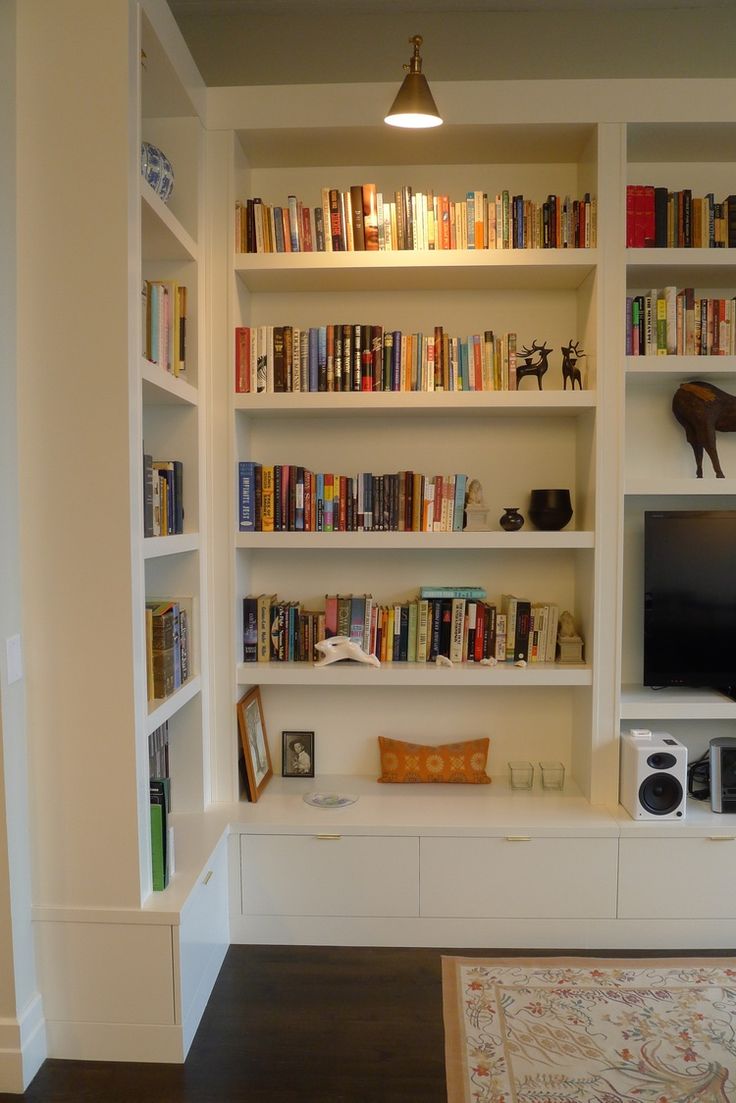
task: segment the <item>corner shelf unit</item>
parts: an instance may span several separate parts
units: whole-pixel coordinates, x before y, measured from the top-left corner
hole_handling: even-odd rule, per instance
[[[736,505],[736,447],[728,434],[718,434],[718,451],[727,478],[716,479],[706,456],[702,479],[695,478],[693,453],[671,411],[671,400],[679,383],[692,379],[706,379],[732,391],[736,357],[727,355],[695,356],[625,356],[624,361],[625,418],[623,498],[623,551],[621,681],[619,716],[623,727],[642,725],[670,732],[687,744],[691,760],[706,751],[710,737],[735,734],[736,703],[716,692],[682,688],[655,690],[642,687],[643,561],[643,516],[647,509],[733,509]],[[651,124],[631,122],[627,128],[626,183],[666,187],[671,191],[689,188],[696,197],[713,192],[717,202],[733,192],[733,161],[736,154],[736,126],[731,122],[669,122],[654,136]],[[697,295],[731,298],[736,292],[736,250],[732,248],[648,248],[623,250],[627,295],[672,285],[678,289],[693,287]],[[717,829],[727,818],[711,814],[708,805],[697,807],[698,821]]]

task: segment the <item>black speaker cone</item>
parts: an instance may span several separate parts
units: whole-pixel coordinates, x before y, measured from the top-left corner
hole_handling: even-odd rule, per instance
[[[639,800],[643,808],[648,812],[654,815],[665,815],[674,812],[682,801],[683,791],[680,781],[674,775],[662,773],[649,776],[642,783],[639,790]]]

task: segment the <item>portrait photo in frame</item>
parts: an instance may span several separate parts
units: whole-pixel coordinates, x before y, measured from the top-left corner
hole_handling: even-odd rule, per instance
[[[237,705],[238,723],[246,770],[247,794],[250,800],[256,803],[273,773],[271,759],[267,736],[259,687],[254,687],[241,698]]]
[[[315,774],[315,733],[311,731],[282,731],[282,776],[290,778],[313,778]]]

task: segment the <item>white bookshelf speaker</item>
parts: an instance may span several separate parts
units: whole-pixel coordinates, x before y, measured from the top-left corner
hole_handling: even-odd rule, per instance
[[[670,734],[641,729],[622,732],[620,768],[620,802],[633,818],[639,820],[660,819],[684,819],[686,812],[687,778],[687,748]]]

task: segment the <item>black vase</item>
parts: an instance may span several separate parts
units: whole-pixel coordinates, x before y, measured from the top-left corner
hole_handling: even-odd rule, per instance
[[[530,495],[529,517],[536,528],[543,531],[559,531],[567,525],[573,516],[570,491],[566,489],[533,489]]]
[[[504,507],[504,514],[500,517],[499,522],[500,527],[508,532],[515,532],[520,530],[524,524],[524,519],[520,512],[518,507]]]

